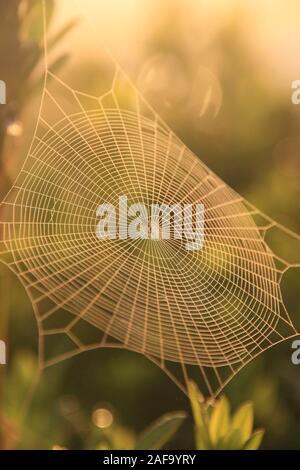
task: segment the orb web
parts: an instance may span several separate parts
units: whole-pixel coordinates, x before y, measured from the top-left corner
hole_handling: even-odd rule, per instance
[[[32,302],[38,323],[41,365],[46,366],[83,351],[101,347],[125,348],[143,354],[162,368],[183,389],[192,369],[197,369],[202,391],[206,395],[215,395],[237,371],[259,353],[297,332],[287,313],[282,297],[280,283],[283,274],[291,267],[300,266],[275,254],[265,240],[266,234],[276,227],[298,241],[298,236],[279,225],[248,202],[213,173],[168,127],[128,79],[117,63],[113,62],[114,71],[109,89],[99,97],[73,89],[46,67],[45,82],[38,122],[29,153],[17,179],[1,206],[1,224],[0,257],[17,275],[25,287]],[[108,202],[117,206],[119,195],[126,195],[130,204],[205,204],[205,243],[200,251],[187,251],[180,240],[118,240],[99,240],[96,235],[96,209],[100,203]],[[124,101],[124,86],[132,98]]]

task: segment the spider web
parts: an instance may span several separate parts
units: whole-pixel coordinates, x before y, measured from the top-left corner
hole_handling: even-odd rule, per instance
[[[40,364],[43,368],[84,351],[102,347],[123,348],[143,354],[159,366],[185,391],[188,378],[196,369],[203,395],[213,396],[249,361],[271,346],[298,333],[290,318],[282,298],[281,283],[284,272],[300,264],[275,253],[267,242],[268,235],[275,230],[299,242],[299,237],[264,214],[238,194],[212,172],[170,129],[133,85],[119,65],[110,57],[113,73],[108,90],[99,96],[75,90],[49,69],[45,47],[46,60],[45,81],[36,129],[28,155],[17,179],[1,206],[1,221],[0,258],[18,277],[26,289],[33,306],[38,326]],[[180,240],[98,240],[95,229],[97,224],[96,210],[100,202],[109,202],[117,206],[119,195],[127,194],[129,203],[190,204],[203,203],[205,208],[205,244],[200,251],[186,251]]]

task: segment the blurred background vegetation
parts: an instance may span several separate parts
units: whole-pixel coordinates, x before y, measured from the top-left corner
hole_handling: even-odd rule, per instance
[[[298,21],[300,10],[299,1],[182,0],[148,1],[144,0],[88,0],[82,4],[122,65],[155,108],[187,145],[213,170],[236,190],[276,220],[299,232],[300,124],[300,108],[291,104],[291,82],[299,78],[300,68]],[[180,410],[178,431],[176,423],[165,448],[195,448],[193,421],[189,401],[161,370],[137,354],[115,350],[99,350],[82,354],[46,370],[30,396],[37,368],[37,330],[30,303],[20,283],[8,270],[1,267],[0,337],[8,343],[8,365],[0,369],[1,448],[131,448],[144,429],[162,415]],[[42,87],[43,59],[40,0],[0,0],[0,79],[7,83],[7,104],[0,107],[0,192],[3,197],[23,162],[32,136]],[[300,448],[300,368],[291,364],[291,345],[289,341],[268,351],[243,369],[226,388],[225,392],[234,408],[249,399],[254,405],[256,426],[266,429],[263,448]],[[106,79],[106,63],[95,47],[89,49],[84,32],[80,32],[81,17],[73,13],[73,2],[46,0],[52,14],[48,25],[51,42],[51,64],[77,89],[83,89],[87,80],[97,95]],[[299,311],[299,275],[291,270],[284,279],[283,288],[289,310],[295,319]]]

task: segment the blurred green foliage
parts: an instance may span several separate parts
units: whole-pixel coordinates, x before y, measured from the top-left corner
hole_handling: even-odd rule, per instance
[[[50,401],[54,390],[49,390],[45,380],[41,380],[37,372],[37,364],[34,356],[23,351],[14,361],[7,381],[6,394],[4,398],[5,420],[4,426],[5,434],[4,448],[41,448],[64,449],[77,448],[105,450],[124,449],[134,449],[157,450],[169,446],[179,432],[188,415],[184,410],[166,413],[139,433],[123,425],[109,405],[101,403],[91,412],[86,411],[81,404],[84,398],[67,395],[59,398],[50,415],[44,404]],[[232,416],[228,399],[224,396],[214,402],[205,402],[195,382],[189,382],[189,397],[194,423],[194,444],[190,447],[200,450],[219,450],[223,449],[234,450],[256,450],[260,445],[265,431],[259,430],[253,431],[253,404],[249,402],[242,404]],[[33,392],[37,394],[34,406],[28,407]],[[56,376],[57,384],[51,380],[53,389],[59,387],[60,378]]]
[[[7,85],[7,105],[0,107],[0,151],[3,151],[4,140],[7,131],[12,124],[17,121],[24,107],[40,87],[44,79],[44,56],[42,2],[38,0],[13,0],[9,2],[1,0],[0,5],[1,16],[0,21],[0,64],[1,78]],[[56,33],[49,41],[49,54],[63,40],[65,36],[75,25],[76,21],[71,21]],[[57,71],[67,62],[68,54],[61,54],[50,62],[49,67],[53,71]],[[47,0],[46,28],[48,29],[52,21],[55,10],[55,0]]]
[[[193,428],[189,410],[189,401],[162,371],[142,357],[127,351],[101,350],[83,354],[46,370],[37,382],[37,330],[31,306],[19,281],[5,269],[4,274],[9,283],[1,299],[1,321],[9,315],[9,333],[1,326],[2,337],[8,337],[9,359],[5,381],[0,383],[1,393],[2,448],[51,448],[56,445],[68,448],[127,448],[160,445],[164,447],[186,449],[195,447]],[[158,24],[153,26],[151,36],[143,45],[142,55],[145,59],[157,53],[171,55],[189,81],[198,66],[211,67],[216,57],[220,64],[216,72],[223,92],[223,104],[217,116],[207,113],[201,116],[185,106],[188,101],[186,95],[167,106],[158,110],[189,147],[222,178],[260,208],[295,230],[300,230],[297,203],[299,196],[299,110],[290,104],[289,97],[273,85],[272,76],[267,74],[262,79],[261,66],[249,52],[243,33],[243,18],[234,15],[213,40],[205,52],[188,50],[180,25],[180,12],[173,1],[161,12]],[[288,342],[273,348],[244,368],[225,389],[227,397],[237,411],[230,416],[228,401],[223,397],[215,406],[204,406],[195,389],[191,393],[194,417],[197,448],[230,446],[242,448],[259,447],[262,431],[252,431],[253,412],[249,400],[254,403],[257,426],[267,429],[262,448],[299,448],[300,422],[300,370],[290,362],[291,347]],[[0,0],[0,76],[8,85],[8,106],[0,108],[0,176],[2,197],[9,185],[5,163],[12,160],[12,153],[5,150],[5,144],[16,137],[6,135],[10,124],[23,119],[23,113],[30,113],[31,100],[42,79],[42,43],[40,23],[40,1]],[[299,275],[291,270],[283,284],[284,296],[290,311],[299,312]],[[93,424],[94,411],[102,408],[111,411],[114,420],[111,426],[102,429]],[[49,45],[55,48],[74,24],[70,23],[52,37]],[[66,64],[67,55],[63,54],[55,58],[51,66],[60,67]],[[54,2],[49,0],[48,27],[55,16]],[[274,237],[276,249],[289,249],[289,241],[282,242]],[[90,76],[99,69],[99,63],[88,63]],[[205,35],[205,31],[193,31],[195,44]],[[68,69],[64,73],[81,78],[81,70]],[[145,428],[159,416],[167,414],[155,427]],[[166,428],[169,441],[159,433]],[[24,156],[20,150],[16,156],[21,163]],[[170,415],[174,409],[180,409],[182,414]],[[136,79],[140,71],[137,66]],[[246,399],[249,404],[241,405]]]

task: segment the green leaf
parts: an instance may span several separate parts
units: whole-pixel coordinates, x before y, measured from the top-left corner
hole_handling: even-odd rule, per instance
[[[216,446],[221,439],[225,437],[229,430],[230,420],[230,406],[228,401],[226,397],[222,396],[216,404],[213,410],[209,425],[209,431],[211,440],[213,445]]]
[[[165,415],[160,418],[146,429],[137,440],[135,447],[136,450],[157,450],[161,448],[164,444],[170,440],[177,431],[182,424],[186,417],[186,413],[182,412],[174,412]]]
[[[247,402],[242,405],[238,409],[234,415],[232,421],[232,428],[240,431],[241,438],[244,444],[250,437],[252,432],[253,424],[253,406],[251,402]]]
[[[210,442],[208,428],[208,418],[205,407],[204,403],[204,399],[197,386],[193,381],[190,381],[188,385],[188,391],[193,414],[194,421],[195,425],[195,434],[196,446],[197,450],[208,450],[210,447]]]
[[[43,15],[43,2],[39,1],[34,1],[24,20],[24,25],[27,35],[30,40],[39,42],[42,40],[44,32]],[[55,6],[54,0],[48,0],[45,2],[46,8],[46,28],[47,30],[54,14]]]
[[[246,443],[244,447],[244,450],[256,450],[260,447],[264,434],[264,430],[258,430],[254,432],[250,438]]]

